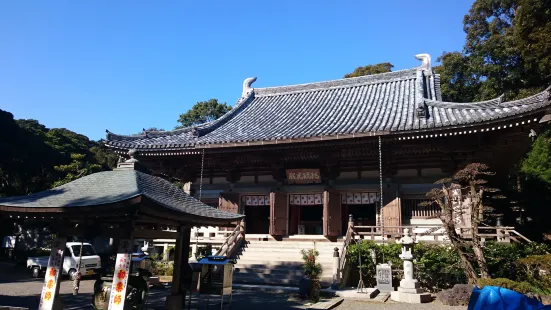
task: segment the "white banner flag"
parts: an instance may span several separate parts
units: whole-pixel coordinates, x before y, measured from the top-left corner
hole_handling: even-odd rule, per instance
[[[49,310],[53,309],[56,291],[60,276],[62,272],[63,258],[63,251],[64,253],[66,238],[56,238],[53,243],[46,271],[43,288],[42,291],[38,310]]]

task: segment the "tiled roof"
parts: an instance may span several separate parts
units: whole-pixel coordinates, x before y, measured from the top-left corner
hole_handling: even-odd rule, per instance
[[[203,203],[188,195],[181,189],[161,178],[134,170],[118,170],[94,173],[55,188],[30,195],[0,198],[0,206],[39,208],[50,208],[95,206],[119,202],[139,196],[144,196],[158,204],[172,210],[209,219],[234,220],[244,216],[218,210]]]
[[[255,88],[238,101],[235,108],[217,120],[197,127],[167,132],[147,133],[141,136],[131,137],[116,135],[109,133],[107,137],[107,145],[120,149],[165,150],[177,150],[193,148],[199,145],[265,141],[318,137],[347,134],[396,134],[433,128],[440,129],[451,126],[469,125],[478,122],[489,121],[521,114],[545,107],[549,104],[548,91],[520,100],[502,103],[501,98],[479,103],[450,103],[441,101],[440,77],[430,69],[420,67],[395,72],[322,82],[279,87]]]

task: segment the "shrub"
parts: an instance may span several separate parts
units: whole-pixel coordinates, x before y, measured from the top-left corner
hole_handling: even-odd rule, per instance
[[[305,275],[311,279],[315,280],[318,279],[322,272],[321,264],[316,262],[316,258],[319,256],[319,252],[314,249],[306,250],[302,249],[301,252],[304,262],[302,266]]]
[[[523,294],[531,293],[533,292],[533,288],[529,283],[525,282],[518,282],[505,278],[497,278],[495,279],[479,279],[477,284],[479,287],[492,286],[497,286],[516,291]]]
[[[551,294],[551,254],[547,254],[543,255],[533,255],[522,258],[518,260],[518,265],[521,270],[522,274],[523,280],[529,283],[533,286],[535,293],[548,295]]]
[[[545,256],[549,249],[548,245],[535,243],[525,244],[512,244],[492,242],[485,242],[484,251],[490,274],[493,278],[508,278],[513,281],[530,285],[532,292],[544,293],[551,290],[546,288],[551,288],[551,255]],[[414,261],[415,275],[423,288],[432,291],[450,288],[459,283],[465,283],[466,279],[459,256],[455,248],[448,244],[431,244],[419,243],[414,246]],[[396,285],[402,277],[402,261],[399,257],[402,248],[398,243],[378,244],[371,241],[363,241],[349,246],[347,256],[348,264],[357,272],[360,255],[362,272],[365,285],[373,287],[376,283],[375,274],[376,265],[370,253],[374,250],[376,262],[381,263],[390,261],[393,267],[393,281]],[[463,250],[470,253],[471,249],[467,248]],[[530,256],[536,256],[529,261]],[[546,279],[543,275],[549,275]]]
[[[172,276],[173,274],[173,270],[174,266],[173,262],[167,261],[156,260],[152,260],[152,271],[153,275],[160,276]]]
[[[349,266],[352,266],[356,272],[359,272],[359,268],[361,267],[363,279],[364,283],[366,287],[374,287],[376,283],[375,273],[376,271],[376,263],[374,263],[372,255],[375,254],[375,261],[378,263],[389,262],[393,266],[398,266],[397,269],[393,267],[393,282],[397,284],[402,277],[403,272],[400,267],[403,263],[399,256],[401,252],[401,245],[396,243],[378,244],[372,241],[360,241],[349,246],[347,254],[347,259]],[[361,266],[360,265],[360,256],[361,258]]]
[[[430,291],[435,291],[453,287],[455,283],[466,283],[466,278],[462,268],[460,259],[455,250],[451,245],[441,245],[420,243],[414,247],[414,256],[416,261],[414,265],[417,278],[421,286]]]

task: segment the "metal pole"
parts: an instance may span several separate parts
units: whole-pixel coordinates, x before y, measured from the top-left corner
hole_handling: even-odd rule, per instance
[[[361,238],[358,242],[358,250],[359,268],[359,277],[360,279],[358,285],[357,292],[359,293],[363,293],[364,285],[362,272],[361,253],[361,240],[362,242]]]

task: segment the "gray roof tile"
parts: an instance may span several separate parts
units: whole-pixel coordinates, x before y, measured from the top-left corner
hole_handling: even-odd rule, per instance
[[[524,99],[502,103],[500,98],[482,102],[470,103],[453,103],[441,101],[440,77],[431,70],[416,68],[395,72],[330,81],[279,87],[257,88],[249,92],[247,96],[240,99],[234,108],[216,121],[191,128],[186,128],[168,132],[152,132],[139,136],[122,136],[109,133],[107,139],[107,145],[122,148],[129,148],[175,150],[194,147],[198,144],[214,144],[259,141],[270,141],[281,139],[328,136],[339,134],[366,133],[397,133],[424,129],[473,124],[521,114],[545,107],[550,104],[548,91]],[[426,118],[417,116],[417,110],[421,107],[428,111]]]
[[[211,219],[223,219],[234,220],[244,217],[241,215],[225,212],[209,206],[188,195],[181,189],[164,179],[134,170],[115,170],[95,173],[52,189],[25,196],[20,196],[0,198],[0,206],[43,208],[76,207],[93,206],[114,203],[130,199],[139,196],[144,196],[166,208],[183,213]]]

